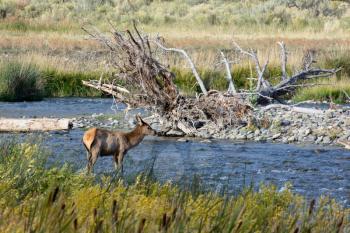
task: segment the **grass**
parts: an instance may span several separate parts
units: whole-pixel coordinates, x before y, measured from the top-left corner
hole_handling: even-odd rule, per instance
[[[34,65],[30,64],[22,64],[13,62],[15,63],[7,63],[1,65],[0,80],[0,99],[7,101],[21,101],[26,100],[30,101],[37,100],[41,100],[43,96],[43,81],[41,73],[37,69]]]
[[[293,98],[294,101],[299,102],[309,100],[322,101],[326,101],[328,102],[332,100],[336,103],[348,103],[350,100],[350,84],[349,79],[344,79],[346,80],[334,81],[324,81],[320,83],[322,85],[313,87],[299,89],[296,94]]]
[[[271,0],[263,1],[187,1],[183,0],[159,1],[91,1],[87,0],[59,2],[52,0],[46,2],[38,1],[1,0],[0,11],[6,12],[6,16],[0,22],[0,30],[2,34],[0,41],[0,57],[10,57],[23,63],[30,62],[39,68],[44,77],[48,77],[45,96],[96,96],[100,94],[80,86],[80,80],[99,77],[99,73],[112,73],[114,71],[104,63],[109,52],[95,41],[86,39],[87,37],[80,28],[83,23],[91,22],[103,31],[111,29],[106,19],[111,19],[118,29],[123,30],[130,27],[131,20],[136,18],[142,30],[152,35],[160,34],[165,37],[168,46],[183,48],[189,53],[200,72],[206,86],[212,89],[225,90],[227,86],[224,67],[220,65],[218,49],[232,49],[232,39],[245,48],[252,47],[257,50],[262,64],[269,56],[270,63],[268,76],[271,81],[279,75],[280,53],[276,41],[284,41],[289,52],[288,61],[290,74],[299,70],[302,58],[307,49],[316,49],[318,66],[330,68],[341,66],[343,68],[337,78],[344,80],[332,87],[333,96],[341,96],[344,88],[340,86],[350,75],[350,48],[349,31],[350,8],[347,3],[338,1],[317,1],[311,5],[306,1],[294,1],[294,7],[284,1]],[[161,55],[161,62],[167,64],[177,75],[176,82],[183,94],[194,95],[199,89],[186,61],[176,54]],[[241,57],[239,65],[233,65],[232,71],[237,87],[247,89],[251,87],[250,77],[255,75],[253,65]],[[329,92],[312,96],[321,101]],[[228,55],[234,60],[238,59],[236,53]],[[324,92],[321,88],[312,90]],[[346,98],[337,98],[345,102]]]
[[[0,4],[1,16],[4,20],[3,24],[9,29],[18,30],[17,24],[13,23],[14,19],[19,19],[30,26],[22,26],[18,28],[29,28],[40,31],[43,26],[36,27],[33,25],[52,25],[52,28],[67,28],[71,30],[79,28],[79,24],[88,21],[93,22],[101,27],[108,25],[107,19],[114,21],[117,25],[126,26],[133,20],[137,20],[144,26],[156,28],[167,26],[187,29],[194,26],[200,30],[219,27],[225,30],[232,28],[236,31],[253,32],[290,31],[328,32],[347,32],[349,25],[349,15],[348,4],[344,1],[315,1],[310,4],[308,0],[294,1],[267,0],[263,2],[259,1],[228,1],[224,0],[212,1],[165,0],[153,1],[136,0],[132,2],[115,0],[101,1],[82,0],[77,2],[73,1],[58,2],[54,0],[49,0],[44,2],[37,0],[28,1],[18,0],[2,0]],[[44,26],[44,30],[50,30],[50,27]]]
[[[85,73],[77,71],[61,71],[53,68],[47,67],[43,69],[32,63],[21,63],[14,61],[9,61],[7,62],[3,62],[0,66],[0,100],[5,101],[29,101],[40,100],[44,97],[65,97],[70,96],[81,97],[88,97],[101,96],[101,93],[92,89],[82,85],[82,80],[96,79],[100,77],[100,73],[89,72],[91,73]]]
[[[36,144],[25,142],[20,143],[12,138],[0,143],[0,232],[142,232],[316,232],[346,232],[350,230],[350,210],[339,206],[335,201],[325,197],[309,202],[304,198],[293,193],[289,187],[282,191],[278,191],[275,187],[262,185],[258,192],[247,188],[237,195],[221,194],[203,191],[199,182],[179,186],[169,183],[160,183],[144,175],[140,175],[135,180],[128,183],[120,177],[106,174],[99,177],[95,177],[76,172],[66,164],[61,167],[45,165],[49,154]]]
[[[82,81],[85,80],[98,79],[100,75],[99,73],[94,73],[92,72],[88,73],[78,72],[80,71],[74,72],[69,72],[61,71],[50,68],[42,71],[45,82],[45,92],[47,97],[65,97],[69,96],[82,97],[88,97],[101,96],[101,93],[91,88],[86,87],[82,85]]]

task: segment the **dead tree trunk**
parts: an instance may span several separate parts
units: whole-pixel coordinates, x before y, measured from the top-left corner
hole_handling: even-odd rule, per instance
[[[20,132],[43,131],[50,131],[63,130],[67,130],[71,129],[73,125],[72,124],[71,120],[67,119],[46,118],[24,119],[16,119],[4,118],[0,118],[0,132]]]
[[[105,83],[95,80],[82,83],[110,94],[120,101],[125,103],[131,106],[151,108],[153,112],[167,122],[167,125],[172,125],[169,129],[175,129],[180,130],[187,134],[195,134],[198,128],[203,126],[202,122],[220,122],[221,127],[230,124],[238,124],[251,110],[250,106],[239,97],[215,91],[207,91],[192,61],[186,52],[182,50],[165,47],[159,40],[151,40],[146,36],[142,36],[134,24],[134,28],[133,32],[128,30],[124,33],[118,31],[114,29],[111,37],[107,37],[94,28],[89,29],[82,28],[94,38],[104,44],[111,51],[111,58],[110,63],[114,65],[116,74],[112,82]],[[203,93],[196,97],[188,97],[181,95],[173,81],[174,75],[163,65],[156,58],[157,48],[162,48],[163,50],[179,52],[188,60],[198,84]],[[232,91],[235,90],[232,81]],[[121,85],[111,85],[117,83]]]
[[[308,81],[319,78],[331,77],[335,75],[340,69],[339,68],[333,69],[328,69],[312,68],[313,58],[308,59],[304,60],[303,69],[297,73],[289,77],[286,70],[287,62],[287,51],[284,42],[278,42],[281,49],[281,67],[282,73],[281,80],[278,84],[273,85],[264,77],[267,66],[269,62],[268,58],[262,68],[257,55],[257,52],[253,50],[247,51],[241,48],[238,44],[234,42],[235,47],[241,54],[249,57],[255,64],[257,76],[256,92],[258,97],[257,102],[264,105],[271,103],[273,100],[277,100],[279,102],[284,95],[294,92],[297,88],[302,87],[313,86],[317,84],[304,81]]]
[[[116,75],[106,82],[92,80],[83,84],[97,89],[112,95],[118,100],[132,107],[144,107],[149,108],[166,123],[168,130],[173,129],[181,130],[186,134],[193,134],[207,123],[214,123],[218,128],[240,124],[250,116],[251,110],[250,104],[245,97],[249,95],[256,95],[258,104],[267,104],[279,99],[288,93],[293,92],[296,88],[316,85],[304,81],[324,77],[331,77],[340,69],[328,69],[312,68],[313,58],[307,59],[301,71],[293,75],[287,74],[287,50],[283,42],[278,43],[281,49],[281,68],[282,74],[280,82],[276,84],[270,83],[265,74],[269,63],[268,57],[262,66],[255,50],[243,50],[237,43],[233,43],[237,51],[250,59],[255,63],[256,76],[256,88],[252,91],[238,91],[231,76],[230,63],[221,51],[221,58],[226,70],[229,85],[228,92],[222,92],[206,89],[189,55],[183,50],[164,46],[158,39],[152,40],[140,33],[134,24],[134,31],[121,32],[114,29],[110,38],[104,35],[94,28],[82,28],[95,39],[105,45],[110,51],[110,62],[115,68]],[[180,95],[174,81],[174,75],[163,65],[157,59],[157,52],[159,48],[163,50],[181,53],[188,61],[202,93],[194,98]]]

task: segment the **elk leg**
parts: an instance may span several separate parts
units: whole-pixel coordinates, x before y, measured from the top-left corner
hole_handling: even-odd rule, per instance
[[[100,152],[98,148],[96,147],[97,148],[92,148],[89,155],[87,169],[88,173],[94,172],[93,171],[93,167],[96,162]]]
[[[126,152],[122,151],[120,153],[119,151],[118,158],[118,167],[123,174],[123,160],[125,153]]]
[[[118,168],[118,153],[116,153],[112,156],[114,157],[114,162],[115,170],[119,169]]]

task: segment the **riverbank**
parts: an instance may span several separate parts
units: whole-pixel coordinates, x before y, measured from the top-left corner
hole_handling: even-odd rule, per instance
[[[278,228],[281,232],[303,232],[309,230],[316,233],[321,232],[347,232],[349,228],[349,209],[341,206],[331,199],[325,197],[309,200],[292,192],[289,184],[279,190],[273,186],[260,186],[259,191],[250,188],[242,189],[238,194],[233,194],[205,191],[198,178],[181,185],[172,184],[168,182],[162,184],[151,178],[151,173],[147,170],[135,179],[130,181],[115,174],[106,173],[102,176],[91,176],[75,171],[67,164],[60,166],[47,166],[46,161],[50,156],[37,144],[26,142],[7,141],[0,144],[0,174],[2,178],[0,184],[0,212],[1,216],[0,231],[5,232],[29,231],[34,232],[168,232],[232,232],[273,231]]]
[[[266,142],[299,143],[304,144],[314,144],[337,145],[339,141],[346,141],[350,140],[350,108],[346,107],[342,108],[340,104],[338,109],[323,109],[325,110],[316,109],[314,113],[310,114],[297,112],[284,108],[256,108],[252,114],[254,118],[237,127],[227,126],[220,128],[213,125],[205,125],[197,130],[194,135],[199,138],[210,139],[251,140],[249,141]],[[93,127],[121,128],[126,129],[133,127],[133,118],[126,120],[122,115],[116,116],[110,116],[101,114],[97,115],[96,114],[89,117],[82,117],[74,119],[74,127],[86,128]],[[159,119],[154,118],[147,119],[153,128],[159,130],[164,126],[160,124]],[[183,132],[175,130],[171,130],[165,135],[179,137],[185,136]]]

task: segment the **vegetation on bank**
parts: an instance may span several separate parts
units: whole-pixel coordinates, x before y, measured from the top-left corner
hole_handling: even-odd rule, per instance
[[[46,96],[99,96],[99,93],[81,85],[81,80],[99,78],[101,73],[112,72],[111,70],[104,71],[106,52],[94,41],[85,39],[80,28],[83,23],[90,22],[102,30],[110,30],[107,18],[120,29],[128,28],[134,18],[145,32],[153,34],[159,32],[165,36],[168,45],[186,49],[193,59],[206,85],[224,91],[227,87],[224,67],[219,63],[218,50],[232,48],[231,39],[235,40],[243,47],[255,47],[262,62],[269,56],[270,60],[267,76],[272,80],[279,74],[280,53],[274,46],[276,40],[284,40],[290,53],[288,70],[290,74],[300,69],[301,60],[307,49],[317,50],[317,66],[328,68],[342,67],[334,86],[326,88],[322,86],[299,90],[294,100],[302,101],[311,98],[315,100],[335,100],[339,102],[349,102],[347,81],[350,76],[349,52],[350,50],[348,38],[350,26],[350,5],[347,1],[305,0],[230,1],[224,0],[159,0],[155,1],[143,0],[132,1],[120,0],[110,0],[96,1],[86,0],[78,1],[72,0],[62,1],[50,0],[45,2],[37,0],[0,0],[0,30],[4,33],[0,39],[0,57],[7,57],[25,63],[29,61],[31,69],[35,70],[41,81],[34,85],[36,91],[26,97],[16,96],[13,85],[3,86],[0,95],[0,100],[36,100]],[[175,82],[183,93],[193,95],[200,90],[185,60],[174,54],[166,54],[170,56],[160,61],[170,66],[177,76]],[[255,80],[249,79],[255,76],[255,68],[245,60],[239,65],[233,65],[232,74],[237,87],[249,90]],[[6,69],[2,63],[0,70]],[[0,79],[8,79],[1,75]]]
[[[64,72],[49,68],[43,70],[34,64],[30,63],[21,63],[13,61],[0,64],[0,100],[5,101],[31,101],[40,100],[44,97],[85,96],[100,96],[101,94],[93,90],[82,85],[82,80],[97,79],[100,75],[96,73],[68,72]]]
[[[0,63],[0,100],[5,101],[27,101],[40,100],[44,97],[90,97],[101,96],[101,93],[91,88],[82,85],[82,80],[99,79],[102,72],[94,71],[63,71],[50,67],[41,67],[32,63],[21,63],[14,61]],[[310,88],[302,88],[298,90],[293,98],[294,101],[303,101],[308,100],[327,101],[332,100],[338,103],[344,103],[349,101],[350,91],[350,85],[346,77],[350,77],[350,71],[344,61],[338,60],[329,60],[326,66],[341,66],[345,64],[345,68],[339,76],[330,80],[324,80],[321,85]],[[173,68],[172,71],[176,76],[175,83],[184,94],[193,95],[197,92],[199,93],[200,89],[191,71],[186,69]],[[227,90],[228,86],[225,72],[221,70],[200,69],[199,73],[203,80],[206,87],[211,87],[217,90]],[[255,84],[253,78],[255,75],[255,70],[247,66],[242,66],[234,68],[231,74],[237,88],[249,90],[253,88]],[[273,79],[280,76],[281,72],[279,66],[269,66],[266,74],[269,80],[273,83]],[[108,79],[108,74],[104,76]]]
[[[152,27],[171,26],[186,28],[194,26],[201,28],[215,27],[232,28],[236,30],[255,32],[260,31],[294,31],[298,30],[319,31],[347,31],[350,27],[350,18],[349,5],[348,1],[306,0],[275,0],[259,1],[255,0],[245,1],[215,0],[159,0],[155,1],[147,0],[124,1],[120,0],[109,0],[97,1],[85,0],[77,1],[73,0],[63,1],[51,0],[47,1],[35,0],[28,1],[18,0],[1,0],[0,5],[0,17],[5,19],[0,25],[1,29],[25,31],[29,30],[44,31],[54,29],[68,31],[80,28],[79,24],[85,21],[89,21],[100,24],[100,26],[107,25],[106,18],[120,25],[128,25],[132,20],[136,19],[143,25]],[[13,20],[15,18],[21,20]]]
[[[113,175],[90,176],[76,172],[66,164],[60,167],[46,165],[46,161],[49,155],[39,145],[28,142],[18,142],[14,139],[1,142],[0,149],[0,231],[5,232],[159,232],[316,232],[346,232],[350,230],[350,210],[342,207],[333,200],[323,197],[315,201],[308,202],[304,198],[293,193],[289,188],[279,192],[274,186],[261,186],[259,192],[248,189],[235,196],[202,191],[198,183],[179,186],[168,183],[161,184],[145,175],[138,176],[136,180],[128,183],[124,180]]]

